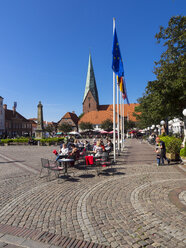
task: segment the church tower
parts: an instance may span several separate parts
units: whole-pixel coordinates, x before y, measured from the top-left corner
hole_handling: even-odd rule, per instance
[[[87,73],[86,84],[83,101],[83,113],[86,113],[92,111],[97,111],[99,108],[99,101],[98,94],[95,77],[92,63],[91,56],[89,53],[89,60],[88,69]]]

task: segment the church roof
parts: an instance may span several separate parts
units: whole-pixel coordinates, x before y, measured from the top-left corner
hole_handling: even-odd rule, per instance
[[[87,74],[86,83],[84,95],[83,101],[83,103],[89,91],[91,91],[92,94],[96,102],[99,104],[98,92],[97,89],[95,77],[92,63],[91,55],[89,53],[89,61]]]

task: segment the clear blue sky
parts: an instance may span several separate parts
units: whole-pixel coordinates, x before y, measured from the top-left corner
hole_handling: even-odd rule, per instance
[[[186,0],[180,0],[58,0],[0,0],[0,93],[9,109],[12,109],[13,102],[17,101],[17,111],[27,118],[37,117],[37,105],[40,100],[43,105],[44,119],[48,121],[57,121],[67,112],[75,111],[77,115],[82,114],[82,104],[87,72],[89,51],[91,52],[98,90],[100,104],[112,104],[112,49],[113,17],[115,17],[118,37],[124,65],[128,96],[131,103],[137,102],[138,98],[142,96],[148,81],[156,79],[153,73],[154,61],[158,61],[163,50],[162,44],[157,44],[154,36],[159,30],[160,25],[167,26],[170,17],[177,15],[186,15]]]

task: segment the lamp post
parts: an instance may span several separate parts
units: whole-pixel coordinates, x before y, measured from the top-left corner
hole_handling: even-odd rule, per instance
[[[182,113],[183,113],[184,119],[184,136],[183,143],[182,143],[185,148],[186,136],[186,109],[184,109]]]
[[[160,129],[161,131],[160,126],[161,125],[156,125],[157,129],[157,135],[160,135],[161,134]]]
[[[150,134],[150,130],[149,132],[150,128],[151,127],[147,127],[147,132],[149,136]]]
[[[170,127],[171,134],[173,134],[173,127],[172,129],[173,120],[171,120],[167,123],[171,126]]]

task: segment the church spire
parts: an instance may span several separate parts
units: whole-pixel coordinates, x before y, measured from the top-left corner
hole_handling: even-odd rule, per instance
[[[87,75],[86,81],[86,85],[84,95],[83,102],[84,102],[89,91],[92,93],[92,97],[93,95],[95,102],[96,100],[97,105],[99,105],[99,101],[97,88],[96,83],[93,67],[92,62],[91,55],[89,52],[89,61]]]

